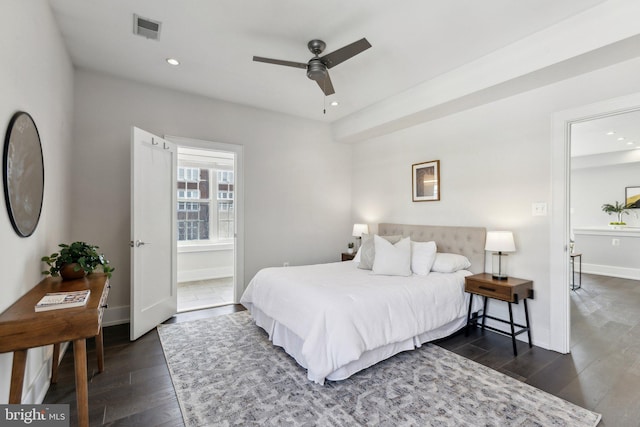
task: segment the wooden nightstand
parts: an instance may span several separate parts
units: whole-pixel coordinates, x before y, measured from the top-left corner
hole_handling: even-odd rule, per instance
[[[349,261],[354,259],[355,255],[355,253],[350,254],[348,253],[344,253],[344,251],[341,255],[341,261]]]
[[[529,280],[521,279],[510,277],[505,280],[494,279],[490,273],[483,273],[465,277],[465,291],[470,293],[466,331],[467,335],[471,326],[477,326],[479,320],[482,319],[481,327],[500,333],[511,336],[512,340],[514,356],[517,356],[516,341],[515,337],[522,333],[527,332],[529,344],[529,347],[532,347],[530,326],[528,313],[527,300],[529,298],[534,299],[533,282]],[[509,321],[502,319],[487,315],[487,304],[489,298],[500,300],[508,303],[509,315]],[[526,325],[514,324],[512,308],[513,303],[518,304],[521,299],[523,302],[525,315]],[[482,314],[472,317],[471,313],[474,294],[484,297]],[[510,333],[484,324],[487,318],[511,325],[510,326]],[[516,332],[515,327],[521,328]]]

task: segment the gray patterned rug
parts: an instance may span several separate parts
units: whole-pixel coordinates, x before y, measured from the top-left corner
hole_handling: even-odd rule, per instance
[[[399,426],[596,426],[601,416],[577,406],[434,345],[426,345],[416,350],[399,354],[345,380],[318,385],[307,380],[306,373],[290,356],[271,344],[263,330],[255,325],[246,311],[204,320],[159,326],[158,331],[186,425],[191,426],[269,425],[274,426],[351,426],[364,425]]]

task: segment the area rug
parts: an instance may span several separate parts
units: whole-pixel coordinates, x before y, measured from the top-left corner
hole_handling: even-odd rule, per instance
[[[401,353],[345,380],[318,385],[307,380],[306,371],[282,350],[272,345],[264,331],[255,325],[246,311],[223,316],[184,323],[158,326],[158,331],[186,426],[271,425],[276,426],[596,426],[601,416],[434,345],[425,345],[414,351]]]

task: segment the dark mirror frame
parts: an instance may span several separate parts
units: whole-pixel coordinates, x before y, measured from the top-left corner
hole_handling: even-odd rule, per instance
[[[14,114],[10,121],[5,138],[3,161],[3,170],[4,192],[7,209],[13,228],[20,237],[27,237],[32,235],[36,228],[41,214],[44,191],[44,165],[42,149],[39,133],[32,116],[22,110]]]

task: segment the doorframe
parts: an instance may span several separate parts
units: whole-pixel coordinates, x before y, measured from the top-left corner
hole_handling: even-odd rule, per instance
[[[237,144],[224,143],[177,136],[164,135],[165,139],[176,144],[180,147],[196,148],[214,151],[233,152],[235,157],[234,168],[234,200],[236,215],[234,250],[234,304],[238,304],[244,291],[244,208],[244,146]]]
[[[569,254],[568,245],[570,233],[570,193],[571,163],[570,148],[572,124],[640,110],[640,93],[632,94],[558,112],[553,115],[552,123],[551,172],[551,187],[552,193],[549,259],[550,265],[550,275],[549,279],[550,287],[550,339],[549,343],[550,349],[565,354],[570,352],[570,307]]]

